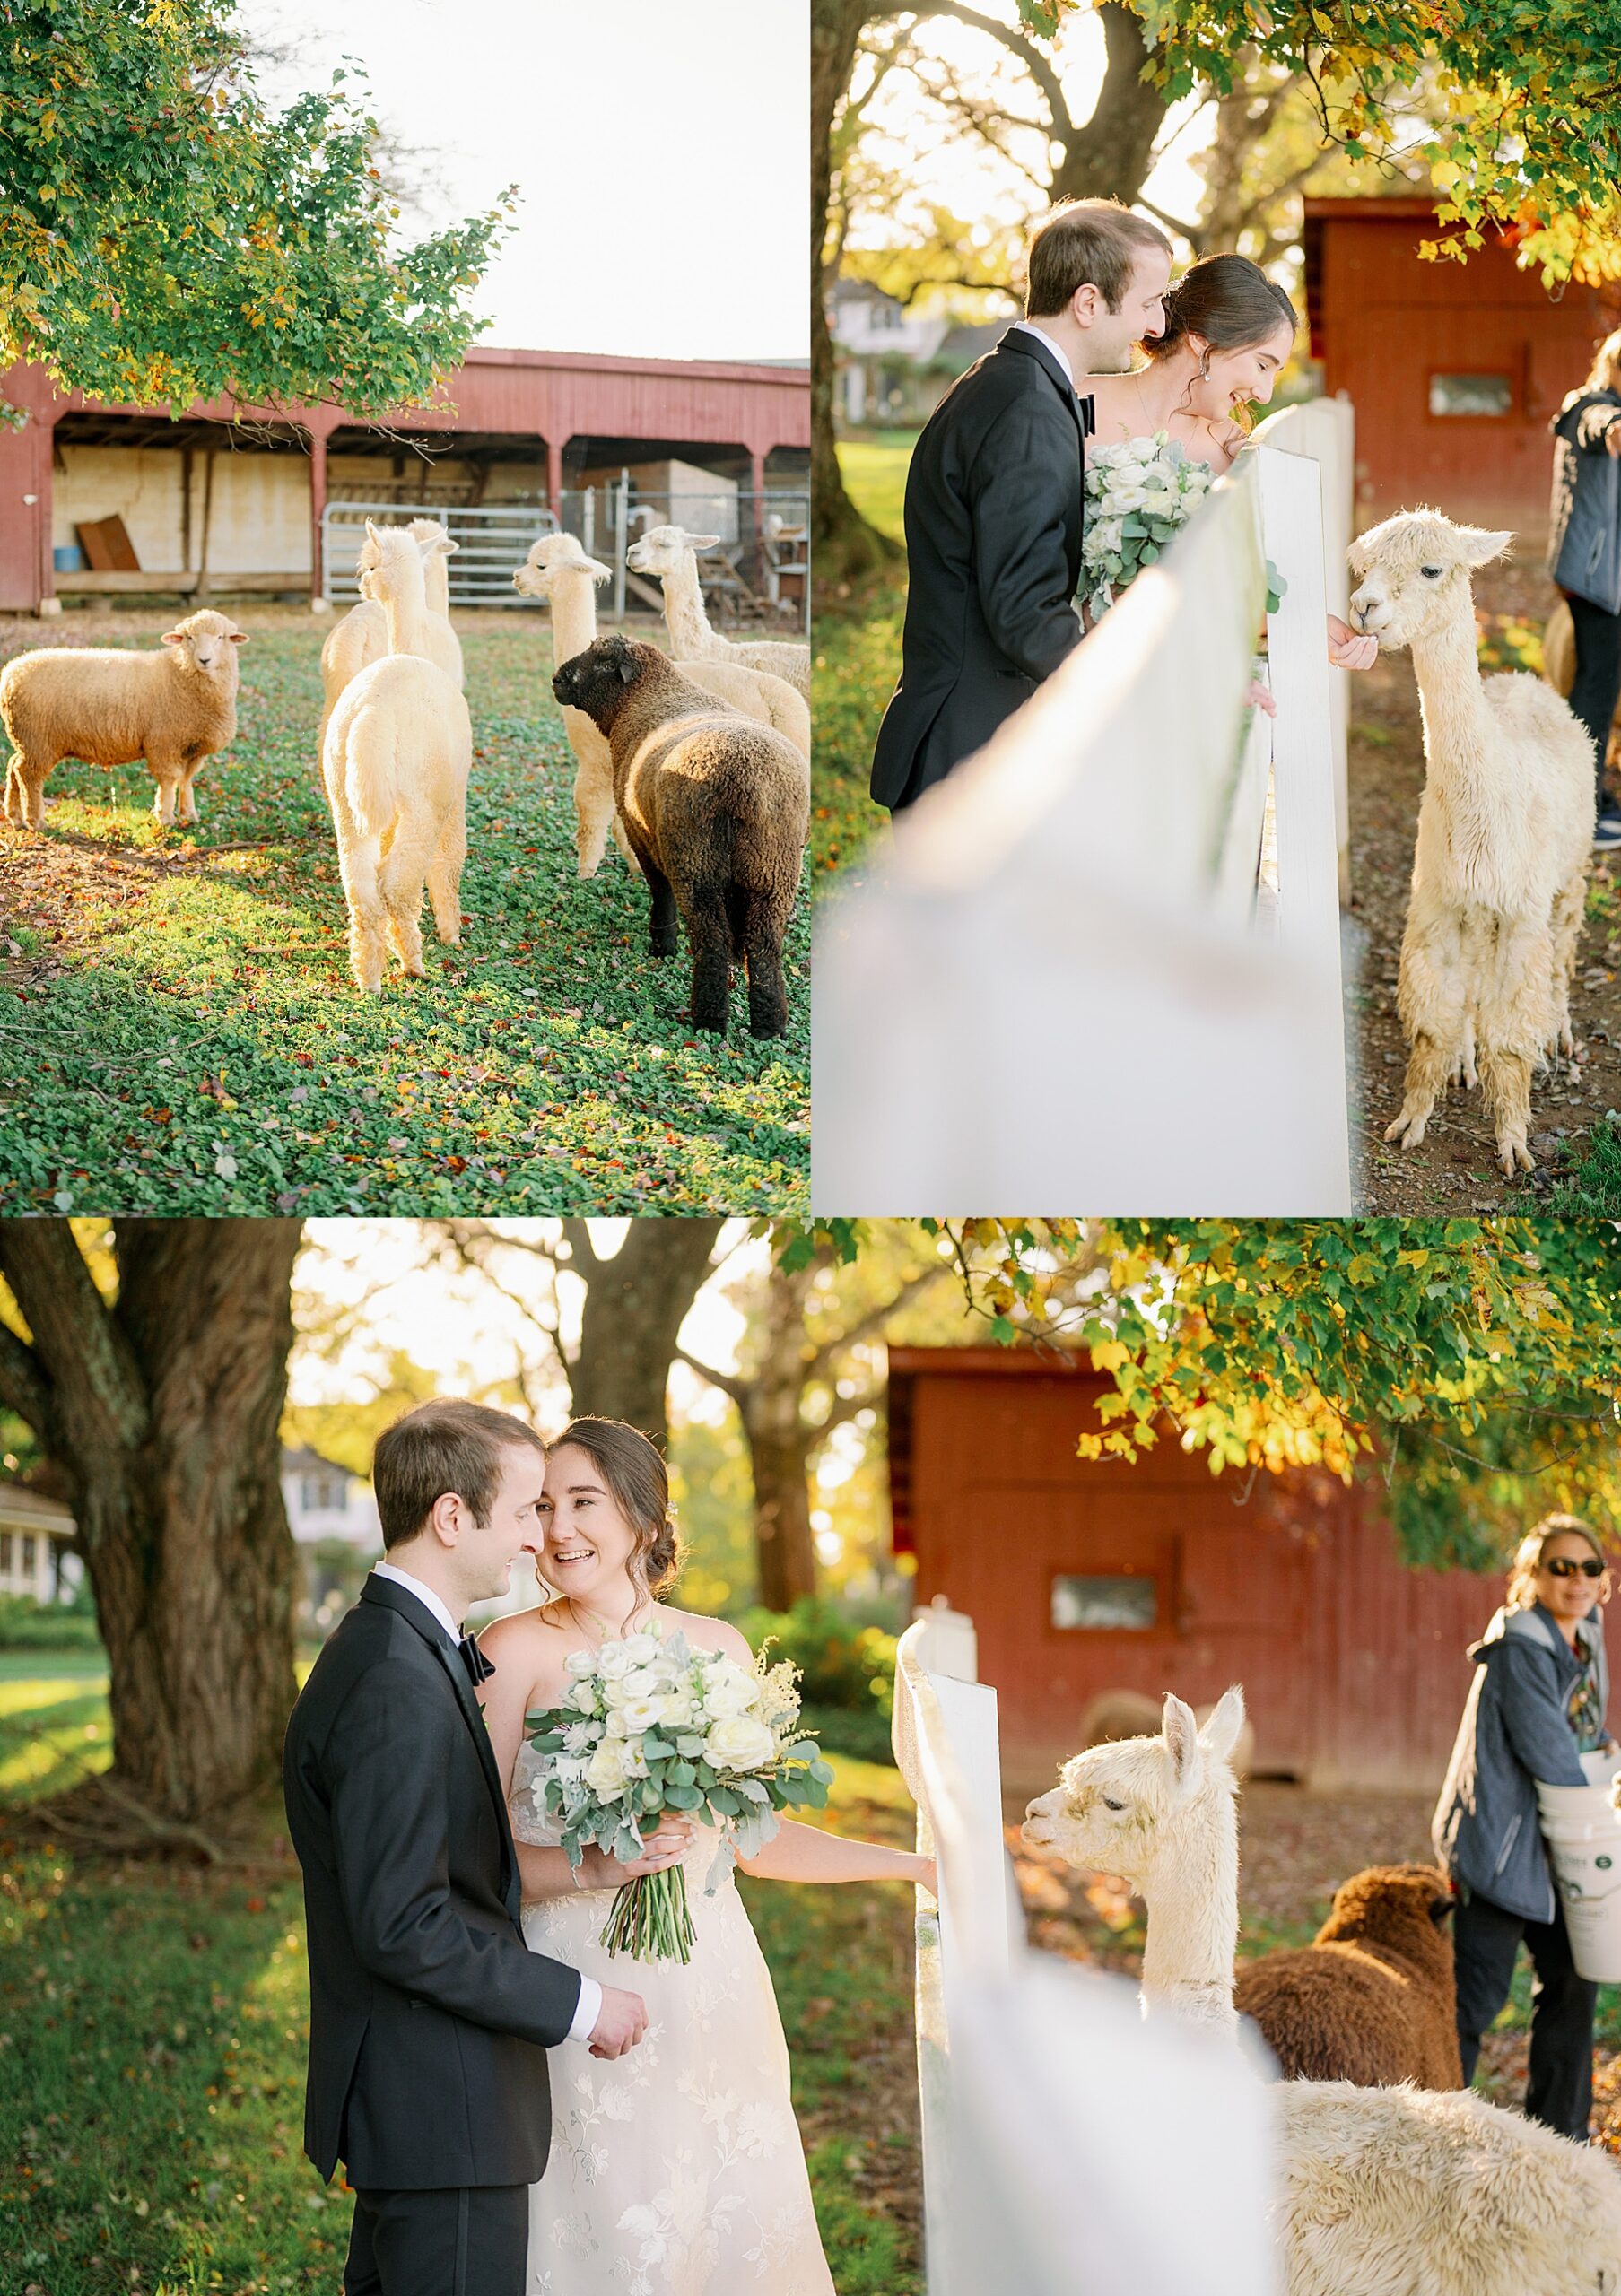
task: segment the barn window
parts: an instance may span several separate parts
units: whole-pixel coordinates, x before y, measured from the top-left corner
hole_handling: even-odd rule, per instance
[[[1057,1577],[1052,1580],[1051,1622],[1058,1629],[1151,1630],[1157,1622],[1157,1587],[1154,1578],[1125,1575],[1105,1576],[1065,1576]]]
[[[1513,393],[1511,378],[1503,374],[1432,374],[1429,382],[1429,412],[1432,416],[1503,416],[1512,412]]]

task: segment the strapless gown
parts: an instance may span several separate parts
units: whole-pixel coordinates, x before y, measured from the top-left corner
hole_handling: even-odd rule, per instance
[[[791,2107],[788,2051],[768,1970],[731,1874],[706,1898],[717,1837],[702,1826],[684,1860],[695,1937],[691,1961],[646,1963],[606,1953],[597,1942],[613,1900],[609,1891],[581,1892],[526,1906],[523,1925],[529,1947],[644,1998],[649,2019],[645,2039],[624,2057],[606,2063],[574,2043],[551,2052],[553,2136],[545,2177],[531,2188],[527,2296],[835,2296],[815,2222],[803,2148]],[[515,1836],[532,1844],[555,1844],[559,1834],[533,1792],[538,1761],[526,1744],[515,1769],[510,1811]]]

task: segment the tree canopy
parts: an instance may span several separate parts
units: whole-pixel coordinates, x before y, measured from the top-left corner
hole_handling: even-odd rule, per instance
[[[973,1221],[915,1223],[941,1239],[988,1335],[1001,1344],[1080,1349],[1112,1380],[1098,1434],[1076,1430],[1079,1456],[1129,1463],[1167,1437],[1206,1454],[1213,1473],[1312,1466],[1376,1479],[1405,1558],[1414,1564],[1495,1564],[1529,1516],[1557,1507],[1592,1513],[1601,1527],[1620,1515],[1621,1237],[1603,1223],[1506,1219],[1283,1222]],[[836,1222],[816,1232],[842,1257],[860,1254],[865,1223]],[[789,1231],[780,1248],[796,1258],[818,1239]]]
[[[116,402],[179,408],[218,396],[272,406],[332,400],[372,415],[431,400],[443,373],[459,363],[478,328],[466,301],[503,229],[507,204],[402,248],[393,243],[398,212],[377,164],[378,128],[345,72],[278,113],[263,100],[229,0],[22,0],[0,19],[0,361],[39,360],[59,387]]]

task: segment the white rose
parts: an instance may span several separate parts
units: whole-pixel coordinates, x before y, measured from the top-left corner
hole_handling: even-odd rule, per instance
[[[623,1745],[610,1737],[597,1747],[584,1772],[585,1783],[595,1795],[613,1799],[623,1791],[628,1780]]]
[[[623,1677],[623,1687],[626,1696],[636,1699],[644,1699],[654,1694],[663,1687],[663,1677],[658,1669],[642,1665]]]
[[[648,1632],[640,1632],[628,1637],[622,1646],[631,1664],[638,1666],[646,1665],[660,1654],[662,1646],[658,1637]]]
[[[693,1719],[693,1708],[692,1699],[684,1689],[663,1693],[656,1700],[660,1722],[667,1725],[677,1726]]]
[[[751,1770],[771,1761],[777,1749],[773,1733],[753,1715],[734,1714],[716,1721],[705,1740],[705,1757],[715,1768],[736,1770]]]
[[[565,1660],[565,1673],[576,1677],[588,1674],[595,1670],[595,1654],[588,1650],[580,1649],[570,1653]]]
[[[662,1718],[662,1700],[645,1695],[629,1698],[618,1710],[615,1718],[623,1723],[627,1735],[637,1735],[655,1727]]]
[[[587,1715],[596,1715],[599,1710],[595,1685],[582,1682],[575,1683],[566,1694],[564,1704],[573,1711]]]
[[[606,1723],[606,1735],[608,1739],[617,1742],[623,1742],[630,1733],[623,1708],[609,1713]]]
[[[1164,489],[1146,491],[1140,508],[1150,515],[1166,516],[1172,513],[1179,508],[1179,498],[1174,491]]]
[[[606,1681],[614,1682],[626,1674],[637,1662],[630,1656],[629,1646],[622,1642],[606,1642],[597,1654],[598,1669]]]
[[[742,1715],[756,1702],[759,1688],[758,1677],[728,1660],[724,1660],[710,1674],[705,1685],[703,1703],[705,1713],[713,1719]]]

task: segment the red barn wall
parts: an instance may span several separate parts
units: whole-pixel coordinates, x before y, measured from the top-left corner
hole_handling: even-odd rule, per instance
[[[1442,235],[1427,201],[1340,199],[1306,202],[1304,236],[1312,353],[1322,361],[1326,392],[1348,396],[1356,409],[1357,524],[1364,527],[1398,510],[1429,504],[1461,519],[1511,528],[1531,542],[1547,537],[1551,484],[1550,419],[1588,370],[1595,342],[1618,323],[1615,302],[1591,289],[1571,287],[1556,301],[1542,286],[1538,271],[1518,269],[1512,248],[1491,239],[1466,262],[1420,260],[1419,243]],[[1430,378],[1451,373],[1502,375],[1508,382],[1512,404],[1504,414],[1438,415],[1430,411]]]
[[[1210,1475],[1207,1457],[1164,1439],[1134,1465],[1081,1463],[1075,1451],[1104,1381],[995,1351],[892,1351],[892,1465],[899,1544],[916,1552],[918,1604],[942,1596],[974,1620],[981,1678],[998,1689],[1007,1780],[1017,1791],[1050,1782],[1053,1767],[1078,1749],[1081,1716],[1101,1692],[1128,1688],[1157,1699],[1168,1689],[1201,1706],[1240,1681],[1256,1728],[1256,1767],[1320,1786],[1438,1788],[1471,1673],[1464,1654],[1501,1600],[1501,1576],[1411,1570],[1399,1563],[1390,1530],[1364,1497],[1325,1475]],[[1158,1622],[1151,1629],[1063,1629],[1051,1623],[1050,1581],[1059,1573],[1152,1575],[1161,1589]]]

